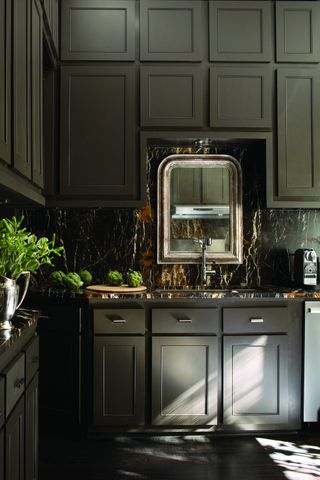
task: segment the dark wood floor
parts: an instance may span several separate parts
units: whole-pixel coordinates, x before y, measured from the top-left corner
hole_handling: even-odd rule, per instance
[[[267,437],[261,434],[259,436],[231,437],[193,436],[137,437],[119,436],[113,439],[101,440],[69,439],[54,435],[55,436],[40,436],[40,453],[39,480],[94,480],[129,479],[169,480],[173,479],[194,480],[247,480],[282,479],[299,480],[320,479],[320,436],[301,435]]]

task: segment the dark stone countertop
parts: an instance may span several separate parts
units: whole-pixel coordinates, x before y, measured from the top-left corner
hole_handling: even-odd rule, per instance
[[[11,321],[14,327],[13,329],[9,330],[0,330],[0,354],[1,354],[8,349],[13,346],[16,341],[20,338],[27,329],[36,325],[40,313],[36,310],[26,309],[19,309]]]
[[[253,288],[242,288],[234,287],[217,289],[183,288],[170,289],[170,288],[152,290],[141,293],[101,293],[85,290],[71,291],[62,289],[52,288],[39,290],[32,293],[33,298],[39,299],[48,300],[54,303],[57,299],[61,300],[65,303],[75,303],[86,304],[104,300],[137,300],[152,301],[176,299],[202,299],[206,300],[215,299],[259,299],[320,299],[320,289],[306,290],[291,287],[273,286],[268,286]]]

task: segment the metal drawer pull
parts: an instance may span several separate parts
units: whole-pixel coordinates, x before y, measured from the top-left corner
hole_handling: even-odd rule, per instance
[[[176,320],[180,323],[192,323],[192,319],[184,318],[179,318]]]
[[[19,378],[21,379],[16,379],[15,384],[14,382],[14,387],[19,388],[21,388],[24,384],[24,378]]]
[[[264,319],[260,317],[261,318],[250,318],[250,322],[253,323],[263,323],[264,321]]]
[[[125,319],[118,315],[106,315],[106,319],[107,318],[114,324],[122,324],[126,323],[126,319]]]

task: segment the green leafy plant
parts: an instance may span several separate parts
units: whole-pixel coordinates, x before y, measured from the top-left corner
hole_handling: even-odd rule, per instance
[[[18,220],[14,215],[11,219],[6,218],[0,219],[0,276],[9,278],[16,280],[24,271],[28,271],[32,273],[36,273],[40,266],[45,265],[53,266],[52,262],[54,255],[60,256],[63,247],[55,247],[55,234],[50,241],[47,237],[37,238],[37,236],[26,230],[22,225],[24,218],[22,215]]]

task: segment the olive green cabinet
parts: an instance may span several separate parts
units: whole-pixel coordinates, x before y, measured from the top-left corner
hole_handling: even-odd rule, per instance
[[[210,69],[210,125],[213,127],[236,127],[259,128],[272,128],[272,71],[270,67],[252,66],[248,66],[236,67],[228,65],[216,66]]]
[[[135,7],[135,2],[131,0],[63,0],[61,3],[61,37],[62,41],[61,56],[62,60],[78,60],[82,61],[91,60],[114,61],[133,61],[135,58],[135,24],[136,20]]]
[[[30,37],[29,33],[30,17],[30,0],[22,2],[18,0],[13,0],[13,104],[13,164],[15,169],[26,177],[31,179],[32,166],[31,161],[31,124],[30,107],[31,103],[30,92],[30,71],[31,67],[30,54]]]
[[[290,404],[289,393],[289,340],[288,336],[289,320],[288,307],[254,307],[248,308],[223,308],[223,423],[227,428],[258,429],[268,428],[269,429],[290,428],[289,419],[289,408]],[[291,391],[292,398],[299,397],[299,391]]]
[[[61,66],[60,150],[60,200],[64,200],[70,204],[81,206],[131,206],[140,199],[141,193],[140,162],[136,150],[135,112],[136,98],[134,67],[106,65],[102,66],[87,65],[83,66]]]
[[[37,373],[27,387],[25,395],[25,480],[38,480],[38,445],[39,441],[38,436],[39,423],[38,418],[38,399],[39,395],[38,388],[38,375]]]
[[[140,70],[141,88],[141,125],[146,126],[202,126],[204,122],[203,99],[203,88],[206,70],[205,71],[199,66],[166,66],[158,66],[142,66]]]
[[[277,72],[277,87],[278,145],[277,162],[274,162],[272,175],[274,184],[274,189],[277,195],[275,199],[269,201],[269,206],[316,207],[320,207],[320,137],[318,133],[320,125],[320,75],[317,68],[284,68],[278,67]]]
[[[144,309],[124,308],[112,309],[94,309],[93,316],[93,326],[94,334],[93,347],[94,351],[93,358],[93,427],[107,426],[144,425],[145,421],[145,315]]]
[[[241,1],[221,0],[223,1],[210,0],[209,5],[209,25],[210,47],[210,61],[252,62],[270,62],[272,59],[272,25],[271,21],[272,17],[272,1]]]
[[[44,16],[44,21],[46,29],[48,36],[48,41],[50,42],[51,48],[53,47],[55,52],[55,56],[58,57],[59,55],[59,34],[60,30],[59,25],[59,0],[40,0],[42,1]]]
[[[12,7],[11,0],[1,0],[0,3],[0,159],[9,164],[11,163],[11,79],[11,59],[12,53],[11,44],[12,46],[11,31],[12,26],[11,21]]]
[[[22,397],[9,418],[6,423],[5,432],[5,480],[25,480],[25,467],[24,463],[25,459],[25,420],[24,397]]]
[[[276,60],[279,62],[320,62],[320,32],[319,28],[320,18],[320,4],[316,1],[276,1]]]
[[[140,61],[201,61],[203,57],[204,46],[202,37],[205,23],[203,24],[205,4],[202,0],[198,1],[166,0],[140,0]]]

